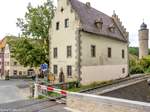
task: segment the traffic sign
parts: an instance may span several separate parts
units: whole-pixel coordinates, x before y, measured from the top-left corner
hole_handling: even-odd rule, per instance
[[[41,64],[40,67],[42,71],[44,71],[48,70],[48,64]]]

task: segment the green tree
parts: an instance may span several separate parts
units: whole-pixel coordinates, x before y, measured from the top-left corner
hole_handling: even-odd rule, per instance
[[[139,54],[139,48],[137,47],[129,47],[129,52],[130,54],[138,56]]]
[[[40,39],[42,41],[41,46],[39,46],[38,50],[44,50],[40,52],[42,52],[44,51],[45,58],[45,62],[48,63],[49,59],[48,53],[49,43],[48,39],[49,35],[49,30],[51,26],[51,21],[54,15],[54,8],[52,0],[48,0],[45,3],[37,7],[33,7],[30,2],[27,8],[27,12],[25,13],[25,17],[24,19],[20,18],[17,19],[17,25],[21,30],[23,38],[24,37],[32,38],[36,39]],[[29,57],[33,57],[39,53],[39,51],[35,50],[34,50],[35,53],[29,55]],[[19,56],[23,55],[25,51],[22,49]],[[27,42],[23,43],[27,45],[25,45],[26,47],[28,44]],[[17,56],[17,61],[19,57],[20,58],[22,58]],[[27,39],[26,41],[28,41]],[[27,50],[26,48],[25,50]],[[25,59],[24,61],[26,61]],[[36,47],[36,44],[35,45]],[[36,51],[38,52],[35,52]]]
[[[16,58],[19,62],[21,65],[33,67],[39,67],[41,63],[44,63],[45,61],[45,53],[42,47],[40,47],[41,43],[41,41],[39,40],[24,38],[19,38],[17,39],[11,39],[10,38],[9,43],[11,47],[12,57]]]

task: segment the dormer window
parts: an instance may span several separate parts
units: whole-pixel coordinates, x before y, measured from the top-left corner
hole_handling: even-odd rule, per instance
[[[114,33],[115,32],[115,28],[114,24],[111,24],[111,26],[110,24],[108,28],[110,32]]]
[[[95,20],[95,24],[97,28],[102,29],[103,22],[102,18]]]

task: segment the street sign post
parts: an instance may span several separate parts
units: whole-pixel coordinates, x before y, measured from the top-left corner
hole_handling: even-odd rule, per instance
[[[48,80],[48,64],[41,64],[40,67],[44,74],[44,79],[47,80]]]
[[[44,71],[48,70],[48,64],[41,64],[40,68],[41,68],[42,71]]]

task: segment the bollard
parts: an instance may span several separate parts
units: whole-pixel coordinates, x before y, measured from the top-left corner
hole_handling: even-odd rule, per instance
[[[35,86],[34,89],[34,98],[38,98],[38,84],[35,83],[34,86]]]

